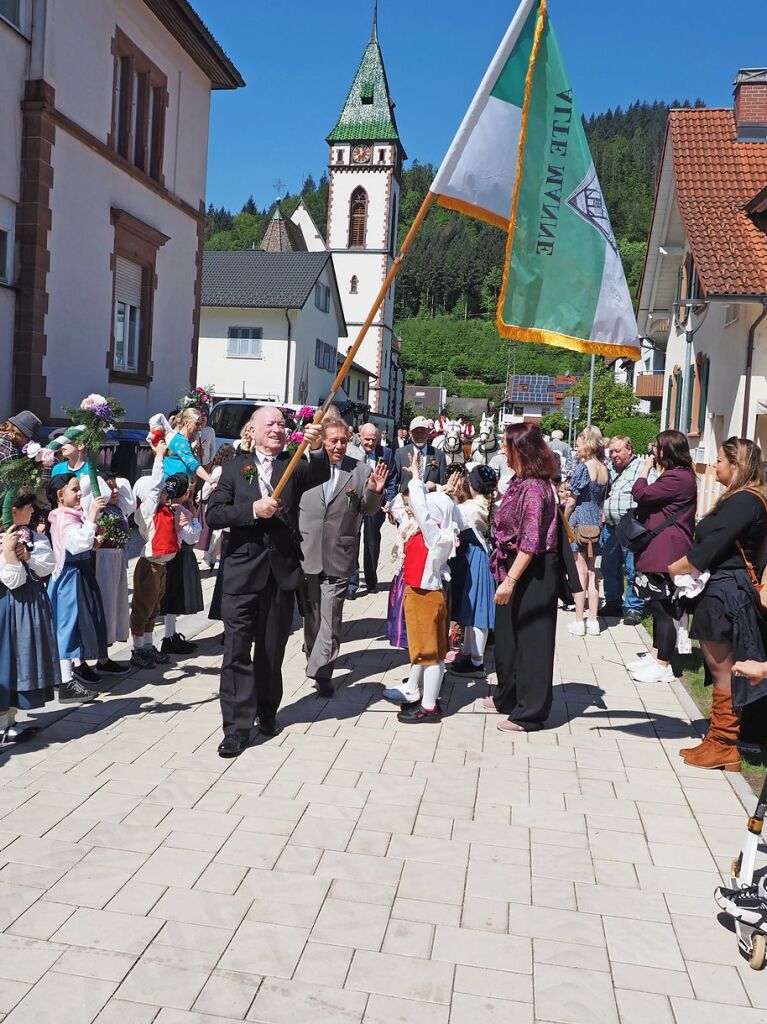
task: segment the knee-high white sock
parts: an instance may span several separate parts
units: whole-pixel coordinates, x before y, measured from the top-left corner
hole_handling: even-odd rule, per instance
[[[165,615],[164,632],[164,638],[170,638],[176,634],[176,615]]]
[[[425,667],[424,672],[422,707],[427,710],[433,710],[438,699],[445,670],[444,662],[440,662],[439,664]]]
[[[402,688],[405,693],[416,701],[420,695],[420,691],[423,680],[424,670],[422,666],[413,664],[410,669],[409,677],[406,683]]]
[[[61,680],[64,684],[72,681],[73,677],[73,661],[68,659],[64,659],[60,661]]]

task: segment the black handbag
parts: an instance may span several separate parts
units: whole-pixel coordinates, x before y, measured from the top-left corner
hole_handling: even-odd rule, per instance
[[[660,533],[679,519],[680,517],[693,503],[688,503],[680,508],[657,527],[649,529],[636,518],[637,508],[632,508],[622,517],[616,528],[616,538],[622,547],[636,554],[641,554]]]

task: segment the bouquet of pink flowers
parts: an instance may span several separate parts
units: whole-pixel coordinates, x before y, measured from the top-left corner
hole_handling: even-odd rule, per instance
[[[214,395],[214,389],[212,386],[204,387],[198,386],[183,395],[179,401],[179,408],[198,408],[205,406],[210,409]]]

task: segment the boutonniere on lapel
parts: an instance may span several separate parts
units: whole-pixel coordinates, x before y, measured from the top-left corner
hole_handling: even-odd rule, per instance
[[[242,475],[249,485],[258,477],[258,470],[254,464],[250,464],[243,468]]]
[[[432,457],[429,463],[429,467],[433,469],[437,469],[438,467],[438,463],[436,459],[437,458]]]
[[[345,491],[345,495],[350,508],[352,504],[359,496],[356,489],[352,487],[353,488],[349,488]]]

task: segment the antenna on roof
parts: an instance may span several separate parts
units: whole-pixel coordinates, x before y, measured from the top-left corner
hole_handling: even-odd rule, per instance
[[[373,23],[371,35],[371,42],[378,42],[378,26],[377,22],[378,16],[378,0],[375,0],[374,5]]]

